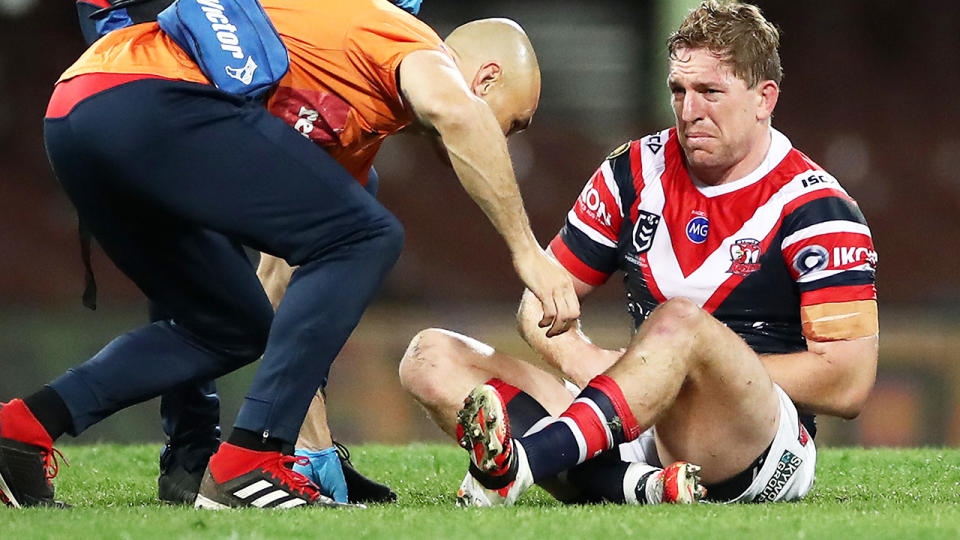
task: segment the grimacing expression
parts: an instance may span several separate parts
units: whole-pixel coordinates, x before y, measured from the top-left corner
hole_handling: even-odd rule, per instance
[[[736,76],[722,57],[706,49],[679,49],[671,60],[668,81],[679,141],[691,170],[695,173],[716,174],[731,170],[745,158],[760,135],[766,133],[769,113],[764,106],[761,83],[750,89],[744,80]]]

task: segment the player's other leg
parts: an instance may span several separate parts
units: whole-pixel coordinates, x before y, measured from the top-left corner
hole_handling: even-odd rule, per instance
[[[557,420],[542,430],[505,445],[506,451],[514,454],[503,465],[485,471],[477,478],[489,487],[506,486],[521,492],[530,485],[530,481],[514,482],[516,470],[530,467],[532,481],[557,474],[618,445],[634,439],[647,428],[657,425],[657,446],[664,464],[677,460],[689,461],[703,467],[702,479],[709,483],[724,481],[747,469],[766,452],[777,431],[780,407],[778,393],[756,354],[735,334],[704,311],[686,300],[672,300],[660,306],[642,326],[622,358],[604,374],[594,378],[568,409]],[[695,490],[697,478],[686,484]]]
[[[436,424],[449,436],[459,442],[464,436],[458,424],[458,412],[472,389],[479,384],[495,390],[503,397],[502,413],[509,418],[514,433],[523,434],[541,425],[553,414],[560,414],[569,404],[574,396],[560,379],[531,364],[497,352],[491,347],[469,337],[439,329],[429,329],[420,332],[410,343],[400,365],[401,384],[427,411]],[[487,506],[496,495],[474,481],[468,472],[458,492],[458,504],[468,506]],[[552,478],[541,480],[540,484],[558,499],[565,501],[574,501],[580,496],[570,485]]]
[[[327,420],[325,393],[319,390],[312,401],[300,432],[296,447],[296,455],[308,460],[294,466],[294,470],[303,474],[316,484],[323,494],[339,502],[362,503],[390,503],[396,501],[396,494],[387,486],[371,479],[359,472],[353,465],[348,448],[332,439]]]
[[[498,352],[488,345],[469,337],[446,330],[433,328],[419,332],[410,343],[400,363],[399,372],[401,384],[424,408],[437,426],[452,438],[457,439],[457,417],[464,400],[475,386],[489,382],[504,392],[506,405],[512,420],[514,432],[523,433],[543,417],[561,412],[570,404],[572,397],[559,377],[548,373],[531,364]]]

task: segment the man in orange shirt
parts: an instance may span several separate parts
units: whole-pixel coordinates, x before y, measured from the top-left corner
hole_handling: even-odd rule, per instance
[[[362,187],[381,141],[413,123],[439,135],[461,182],[505,239],[521,279],[543,302],[543,325],[553,334],[564,332],[580,313],[570,279],[540,248],[531,232],[512,172],[503,135],[526,127],[536,107],[540,78],[530,44],[517,25],[498,20],[473,23],[457,46],[446,47],[428,26],[384,0],[317,1],[307,4],[263,0],[263,6],[288,49],[291,68],[267,101],[273,115],[258,101],[226,94],[211,86],[192,59],[152,22],[118,30],[100,39],[61,77],[48,108],[44,134],[51,163],[80,217],[112,260],[171,318],[122,335],[89,360],[32,395],[0,405],[0,495],[11,506],[54,504],[47,472],[54,461],[53,441],[65,433],[76,434],[120,409],[178,387],[218,377],[264,356],[229,438],[212,457],[197,500],[199,507],[257,506],[287,508],[329,501],[303,476],[290,470],[292,448],[311,400],[327,376],[329,366],[399,254],[403,236],[401,224]],[[283,261],[277,283],[283,283],[290,267],[289,291],[275,311],[240,246],[248,245]],[[496,57],[505,51],[518,55],[512,63]],[[513,36],[507,48],[493,42],[505,35]]]

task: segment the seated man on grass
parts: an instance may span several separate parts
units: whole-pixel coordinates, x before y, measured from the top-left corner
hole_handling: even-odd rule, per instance
[[[781,81],[777,31],[753,5],[707,1],[690,14],[668,41],[675,127],[623,145],[611,154],[588,182],[549,249],[572,276],[581,299],[619,270],[625,274],[628,308],[638,328],[625,351],[602,350],[577,331],[550,338],[536,326],[541,315],[534,297],[526,291],[519,310],[519,329],[529,344],[578,388],[573,396],[555,376],[464,336],[433,329],[417,334],[401,362],[402,385],[427,409],[434,421],[470,453],[471,466],[457,497],[463,505],[511,504],[536,482],[564,501],[605,501],[640,504],[668,502],[751,502],[795,500],[809,493],[815,477],[815,414],[857,417],[873,385],[876,373],[878,332],[875,280],[876,253],[862,212],[834,178],[797,149],[770,124]]]

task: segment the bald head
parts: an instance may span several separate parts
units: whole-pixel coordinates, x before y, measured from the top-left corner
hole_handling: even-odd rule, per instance
[[[538,105],[540,90],[540,70],[532,45],[522,28],[516,23],[508,19],[482,19],[465,24],[455,29],[445,40],[446,46],[450,49],[465,80],[473,92],[489,104],[505,133],[510,134],[526,128]]]

